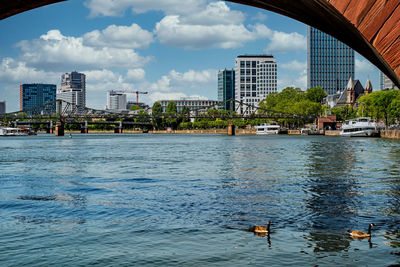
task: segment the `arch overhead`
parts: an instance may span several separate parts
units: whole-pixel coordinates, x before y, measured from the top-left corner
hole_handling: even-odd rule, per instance
[[[400,0],[226,0],[228,1],[257,7],[284,15],[307,24],[327,33],[353,48],[356,51],[362,55],[389,77],[400,88]],[[0,0],[0,20],[16,14],[35,8],[66,0]]]
[[[11,16],[36,8],[58,2],[64,1],[66,0],[0,0],[0,20],[4,19]]]
[[[252,6],[264,9],[287,16],[316,28],[334,37],[348,45],[371,62],[384,73],[398,86],[400,85],[400,0],[287,0],[227,0],[229,1]]]

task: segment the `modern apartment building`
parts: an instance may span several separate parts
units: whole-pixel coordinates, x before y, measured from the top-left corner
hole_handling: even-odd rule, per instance
[[[219,109],[222,110],[231,110],[231,102],[226,102],[231,99],[235,100],[235,72],[234,68],[229,70],[225,69],[224,70],[220,70],[218,73],[218,101],[220,102]],[[234,110],[234,102],[232,102],[232,110]]]
[[[86,106],[86,78],[85,74],[79,73],[75,71],[70,73],[66,73],[61,76],[61,89],[57,93],[57,99],[60,99],[72,104],[74,105],[69,107],[69,111],[76,111],[76,113],[83,113],[83,111]],[[76,106],[75,110],[73,106]]]
[[[331,36],[312,27],[308,26],[307,51],[307,88],[318,87],[322,87],[328,95],[335,94],[339,91],[344,91],[350,77],[354,78],[355,68],[354,50]]]
[[[0,114],[2,114],[6,113],[6,101],[0,101]]]
[[[20,110],[25,110],[41,106],[47,103],[52,102],[56,100],[56,85],[52,84],[21,84],[20,87]],[[49,106],[34,111],[30,111],[26,112],[30,115],[33,114],[46,114],[48,115],[54,113],[56,108],[55,102],[53,105]]]
[[[241,55],[236,58],[235,69],[235,100],[247,104],[241,107],[237,102],[235,105],[235,110],[240,114],[248,115],[256,111],[256,107],[258,107],[260,102],[265,99],[266,96],[271,93],[277,92],[277,66],[275,58],[271,55]]]
[[[176,103],[177,109],[178,113],[179,112],[186,106],[191,111],[205,112],[209,109],[213,108],[217,109],[218,107],[218,101],[213,100],[209,100],[189,99],[181,99],[179,100],[165,100],[157,101],[161,104],[162,108],[162,112],[166,112],[166,110],[168,103],[172,101]]]
[[[113,91],[109,91],[107,95],[107,109],[112,110],[126,110],[127,106],[127,98],[126,94],[115,91],[111,90]]]

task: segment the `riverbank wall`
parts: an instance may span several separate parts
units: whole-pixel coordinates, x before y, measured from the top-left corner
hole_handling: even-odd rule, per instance
[[[202,130],[198,129],[200,130],[172,130],[168,131],[164,130],[165,131],[160,130],[154,131],[150,131],[147,133],[158,134],[223,134],[227,135],[227,129],[214,129]],[[235,134],[238,135],[254,135],[256,134],[256,130],[254,129],[235,129]]]
[[[328,136],[339,136],[340,134],[340,130],[325,130],[325,135]]]
[[[395,139],[400,139],[400,130],[382,130],[380,133],[380,134],[382,138]]]

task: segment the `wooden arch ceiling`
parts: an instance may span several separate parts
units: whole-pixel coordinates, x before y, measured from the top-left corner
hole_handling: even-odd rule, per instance
[[[362,55],[387,75],[400,88],[400,0],[227,0],[229,1],[252,6],[272,11],[292,18],[319,29],[329,34],[345,43]],[[0,0],[0,20],[16,14],[32,9],[65,0]]]

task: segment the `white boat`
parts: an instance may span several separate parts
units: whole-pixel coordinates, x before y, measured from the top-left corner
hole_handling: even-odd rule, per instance
[[[32,135],[33,133],[28,129],[24,128],[20,128],[4,127],[0,127],[0,136],[23,136]]]
[[[355,137],[369,137],[378,136],[379,134],[379,129],[378,124],[368,117],[360,117],[362,118],[358,118],[350,120],[346,120],[342,125],[340,133],[340,136]]]
[[[278,134],[280,130],[280,126],[277,124],[267,124],[265,123],[255,127],[256,129],[256,134],[259,135],[267,135]]]

